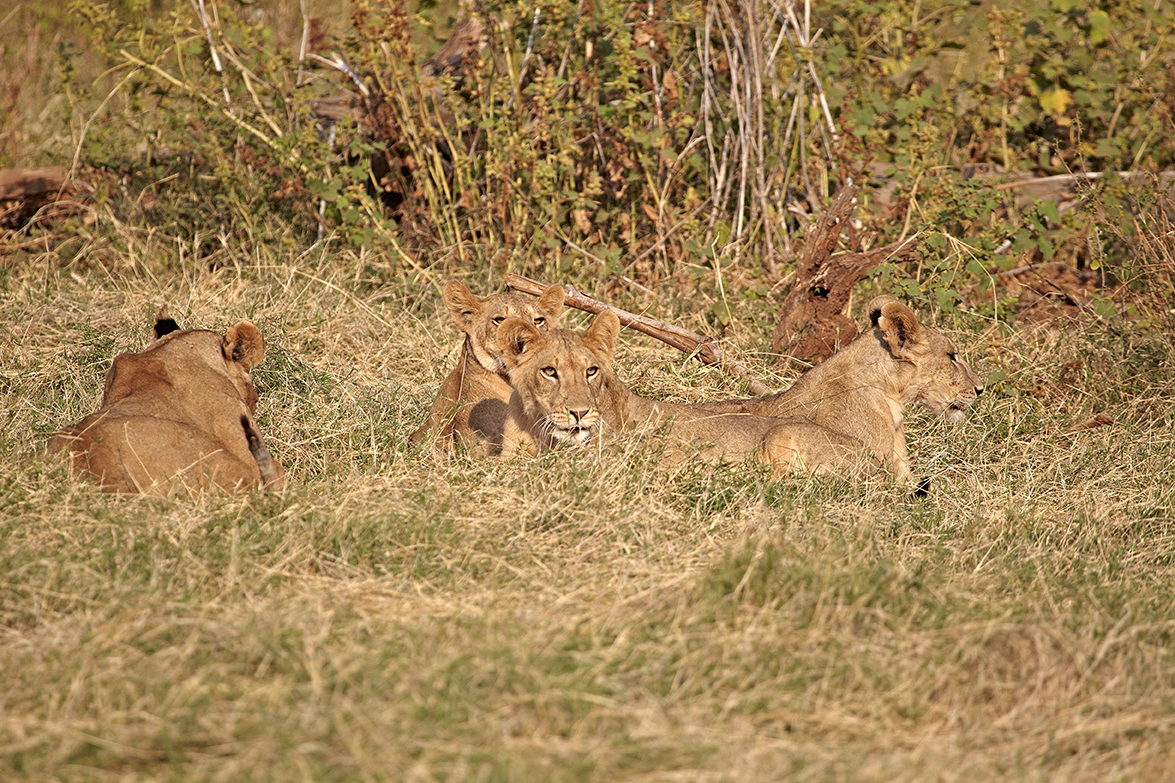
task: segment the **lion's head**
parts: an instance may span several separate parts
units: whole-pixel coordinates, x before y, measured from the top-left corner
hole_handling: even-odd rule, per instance
[[[872,327],[879,332],[882,341],[894,358],[913,369],[901,392],[902,402],[908,404],[919,402],[951,423],[958,423],[964,418],[966,411],[983,391],[983,383],[958,353],[955,343],[937,330],[919,323],[914,314],[907,306],[889,296],[880,296],[871,301],[867,309]]]
[[[511,418],[532,436],[541,450],[561,442],[584,443],[598,436],[602,428],[611,396],[615,394],[610,366],[620,326],[616,315],[607,309],[596,316],[590,327],[583,333],[555,329],[544,334],[528,322],[517,318],[507,319],[500,328],[498,337],[514,394],[511,399]]]
[[[249,371],[264,358],[264,341],[257,327],[243,320],[222,335],[208,330],[180,330],[162,307],[156,318],[154,342],[142,352],[116,355],[106,378],[101,409],[53,437],[48,446],[50,452],[69,450],[74,468],[91,474],[104,488],[119,492],[165,494],[177,483],[235,489],[253,486],[280,486],[285,473],[266,448],[253,417],[258,398]]]
[[[454,322],[467,337],[468,343],[476,360],[485,370],[502,375],[507,370],[502,361],[497,329],[509,318],[520,318],[542,332],[556,325],[564,303],[564,293],[562,287],[556,284],[548,287],[537,301],[515,294],[497,294],[482,298],[477,296],[461,281],[453,279],[444,288],[444,300]]]

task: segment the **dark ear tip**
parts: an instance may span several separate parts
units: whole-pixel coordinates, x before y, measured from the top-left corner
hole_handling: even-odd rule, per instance
[[[156,315],[156,321],[153,328],[156,339],[181,329],[171,316],[165,303],[159,309]]]
[[[928,497],[931,485],[931,481],[930,477],[925,476],[918,480],[918,484],[913,493],[915,498],[923,498]]]
[[[155,331],[157,339],[171,333],[180,330],[178,325],[173,319],[168,319],[166,320],[157,322],[155,326]]]

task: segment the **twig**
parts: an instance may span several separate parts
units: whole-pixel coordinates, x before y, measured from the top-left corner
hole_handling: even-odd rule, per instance
[[[300,46],[297,75],[295,86],[301,88],[303,84],[305,65],[309,43],[310,29],[310,20],[306,8],[306,0],[300,0],[300,9],[303,22],[303,29]]]
[[[772,390],[750,374],[748,370],[740,364],[726,359],[724,352],[717,340],[664,322],[631,313],[611,306],[583,294],[568,284],[564,286],[564,304],[589,312],[599,313],[606,309],[612,310],[617,316],[621,324],[642,332],[697,358],[704,364],[718,367],[747,380],[749,392],[753,395],[769,394]],[[505,279],[507,287],[536,296],[541,295],[547,286],[520,275],[508,274]]]
[[[207,15],[204,0],[191,0],[192,7],[197,13],[202,23],[205,32],[214,66],[221,79],[223,92],[226,106],[232,103],[228,87],[227,78],[219,57],[210,23]]]
[[[332,52],[333,59],[328,59],[314,53],[309,53],[307,57],[339,71],[348,77],[356,86],[365,100],[370,98],[370,89],[364,84],[362,80],[347,64],[338,53]]]
[[[539,20],[540,16],[540,7],[535,6],[531,30],[528,39],[527,48],[523,58],[519,67],[520,74],[519,78],[520,82],[524,77],[526,69],[533,52],[533,46]]]

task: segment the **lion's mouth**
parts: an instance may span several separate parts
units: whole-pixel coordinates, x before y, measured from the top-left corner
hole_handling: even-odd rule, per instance
[[[580,444],[587,442],[590,439],[592,432],[589,428],[581,426],[575,426],[565,427],[553,426],[550,431],[552,436],[556,441]]]
[[[591,436],[591,430],[584,427],[575,426],[567,428],[560,428],[556,430],[555,437],[559,440],[567,440],[576,443],[582,443],[587,441]]]
[[[966,414],[967,406],[957,403],[952,403],[947,408],[943,414],[946,421],[952,424],[956,424],[962,421]]]

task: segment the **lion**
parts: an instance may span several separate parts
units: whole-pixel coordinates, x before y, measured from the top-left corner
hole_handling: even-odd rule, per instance
[[[503,457],[525,452],[534,456],[561,443],[584,444],[598,439],[605,429],[633,432],[665,428],[669,437],[665,457],[671,462],[699,456],[708,461],[756,459],[782,471],[805,470],[856,475],[876,472],[877,466],[861,441],[800,418],[784,419],[742,414],[714,414],[671,403],[649,400],[633,393],[610,370],[620,322],[614,312],[603,310],[584,333],[554,329],[544,334],[522,319],[507,319],[498,332],[503,356],[513,388],[503,432]]]
[[[155,341],[141,353],[123,353],[115,357],[106,377],[101,409],[55,434],[46,447],[49,453],[68,452],[73,472],[89,474],[105,491],[163,496],[178,488],[238,490],[259,487],[277,491],[284,487],[285,471],[267,448],[253,417],[258,399],[249,373],[264,357],[264,341],[257,327],[244,320],[222,334],[198,329],[180,330],[164,306],[159,309],[154,329]]]
[[[798,417],[844,434],[866,445],[874,454],[887,461],[898,482],[912,483],[904,424],[906,406],[919,402],[952,424],[959,423],[984,389],[982,382],[960,356],[954,342],[933,328],[920,323],[911,309],[891,296],[875,297],[867,307],[870,329],[822,363],[808,371],[788,390],[757,398],[701,403],[689,406],[696,411],[720,414],[736,413],[775,417]]]
[[[558,285],[549,286],[536,301],[517,294],[498,294],[479,299],[463,282],[453,279],[444,288],[444,300],[454,322],[465,336],[457,366],[444,380],[423,423],[409,437],[410,442],[420,442],[436,429],[433,447],[446,451],[458,444],[469,447],[482,442],[488,455],[500,451],[507,406],[512,390],[508,382],[497,339],[498,326],[510,317],[522,318],[542,332],[557,323],[564,303],[564,290]]]

